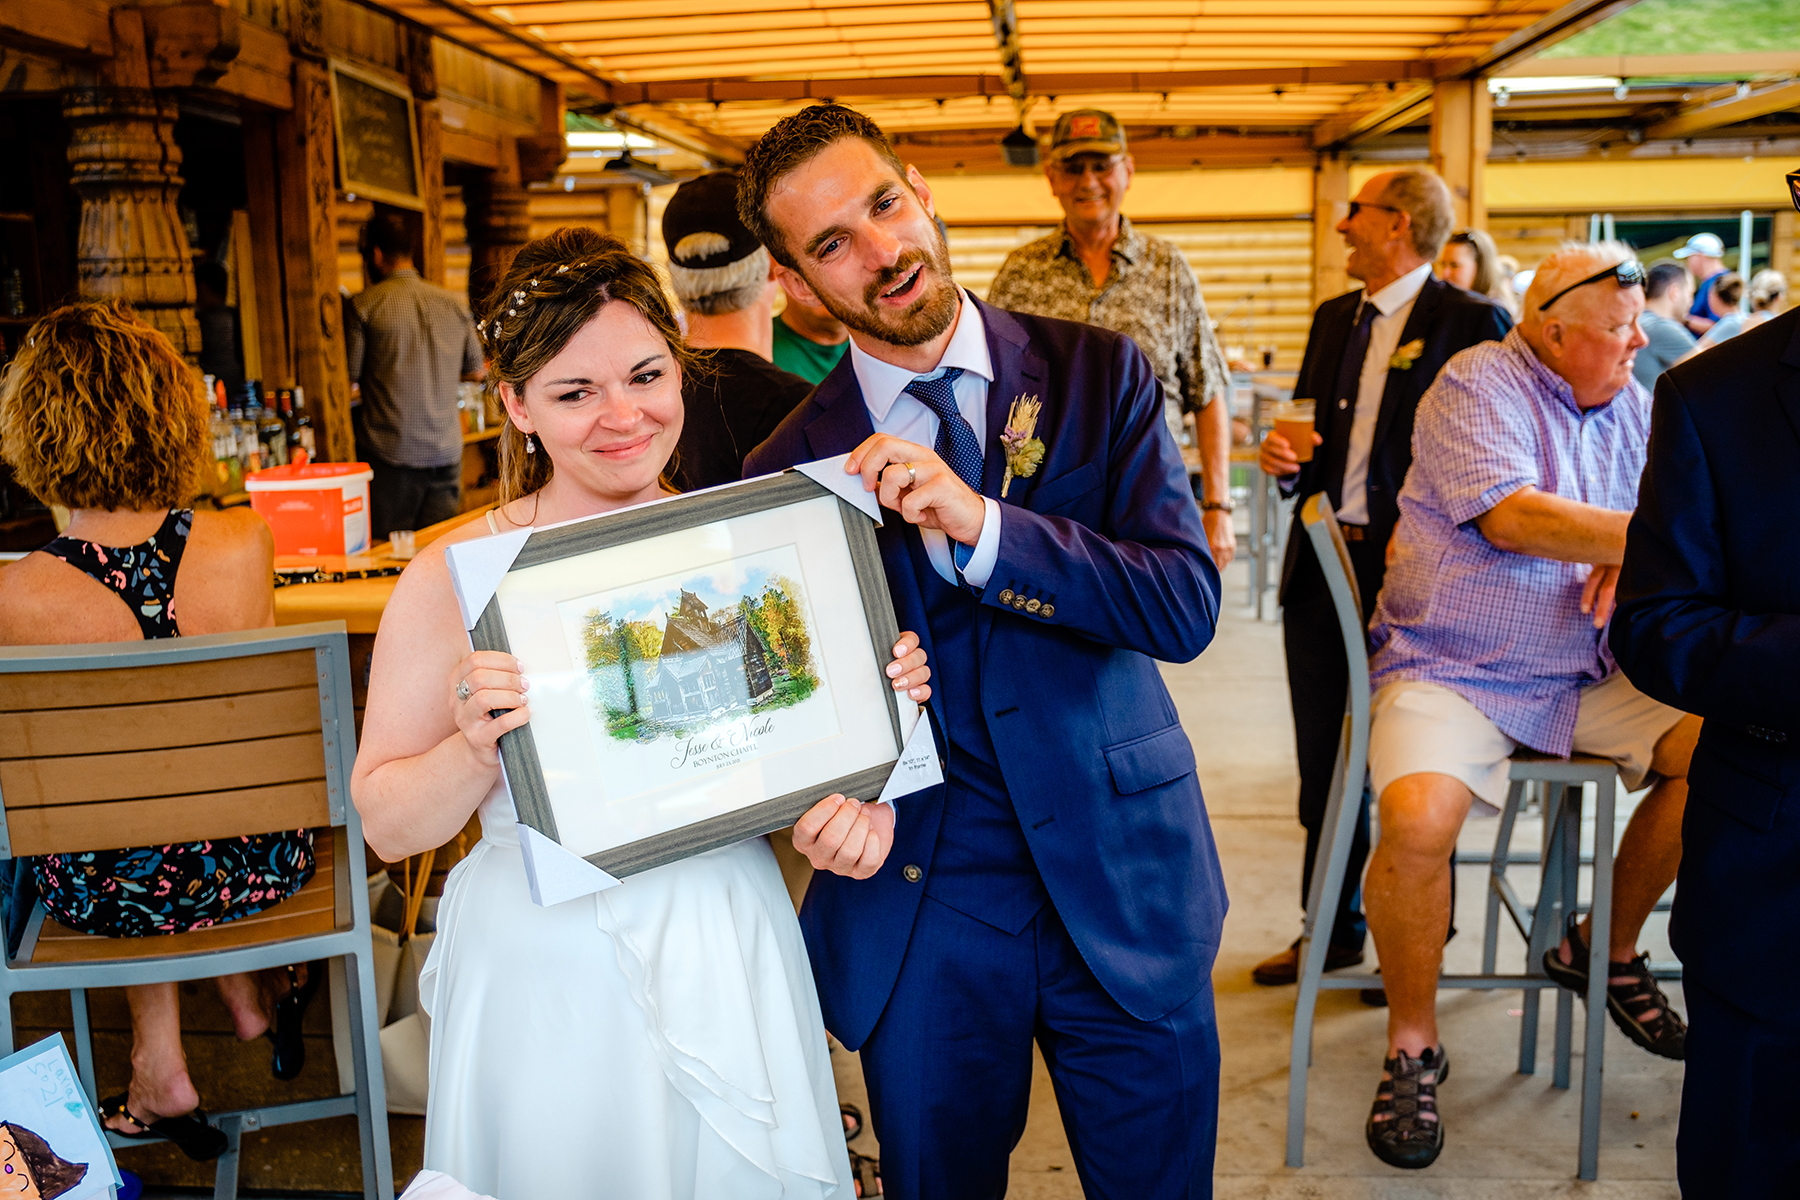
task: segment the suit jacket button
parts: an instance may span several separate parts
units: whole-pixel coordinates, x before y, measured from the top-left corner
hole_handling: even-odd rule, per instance
[[[1047,603],[1042,606],[1039,614],[1046,619],[1053,617],[1055,610],[1053,605]]]
[[[1030,614],[1034,614],[1038,613],[1042,606],[1041,601],[1034,598],[1025,603],[1025,611]]]
[[[907,864],[902,871],[903,876],[908,883],[918,883],[922,877],[922,870],[916,864]]]
[[[1022,610],[1026,607],[1027,601],[1023,595],[1015,594],[1011,602],[1012,606],[1015,610]]]
[[[1011,605],[1014,598],[1014,592],[1009,588],[1002,590],[998,596],[998,600],[1001,605]]]

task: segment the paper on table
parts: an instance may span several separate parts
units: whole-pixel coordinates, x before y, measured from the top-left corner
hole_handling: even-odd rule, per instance
[[[0,1122],[35,1134],[60,1159],[80,1173],[77,1181],[58,1194],[59,1200],[101,1200],[123,1184],[96,1115],[78,1081],[77,1074],[60,1034],[53,1035],[0,1061]],[[14,1138],[10,1131],[0,1131],[0,1137]]]
[[[876,493],[865,490],[860,475],[846,473],[843,467],[849,456],[848,453],[831,458],[797,465],[794,469],[830,490],[868,515],[878,526],[884,523]]]
[[[944,778],[935,740],[931,732],[930,722],[921,716],[914,726],[900,758],[876,802],[892,804],[895,799],[912,794],[943,782]]]
[[[528,527],[452,544],[446,548],[446,558],[465,629],[473,628],[533,530]]]
[[[618,886],[623,882],[555,842],[533,827],[520,823],[518,827],[526,872],[533,902],[544,908]]]

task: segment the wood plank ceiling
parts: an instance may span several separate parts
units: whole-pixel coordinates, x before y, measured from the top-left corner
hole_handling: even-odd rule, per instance
[[[835,98],[862,108],[903,141],[958,147],[990,144],[1019,121],[1015,95],[1027,98],[1030,124],[1046,133],[1058,113],[1077,107],[1107,107],[1133,132],[1192,139],[1220,130],[1237,137],[1280,136],[1305,149],[1323,129],[1332,142],[1421,100],[1433,80],[1486,69],[1622,9],[1628,0],[1054,0],[564,0],[383,0],[388,6],[462,41],[563,82],[573,104],[613,104],[624,115],[697,135],[729,157],[782,116],[817,98]],[[1007,71],[997,30],[1016,29],[1016,70]]]

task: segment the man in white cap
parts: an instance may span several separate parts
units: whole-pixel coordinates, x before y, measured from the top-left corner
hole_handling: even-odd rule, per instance
[[[1724,247],[1721,239],[1715,234],[1704,232],[1692,236],[1683,248],[1674,252],[1674,257],[1683,260],[1694,281],[1694,296],[1685,321],[1687,328],[1697,336],[1705,334],[1716,321],[1708,306],[1708,296],[1711,283],[1726,271],[1723,262]]]

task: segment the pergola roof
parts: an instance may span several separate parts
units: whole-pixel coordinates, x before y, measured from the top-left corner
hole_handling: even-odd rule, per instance
[[[990,137],[1018,123],[1017,99],[1029,99],[1031,121],[1041,129],[1070,107],[1103,106],[1131,125],[1228,127],[1234,132],[1300,135],[1325,144],[1416,106],[1434,80],[1499,69],[1630,5],[1631,0],[1055,0],[554,0],[387,0],[388,6],[469,44],[563,83],[574,104],[611,105],[628,117],[656,121],[730,156],[787,112],[820,97],[857,104],[892,134],[939,141]]]

